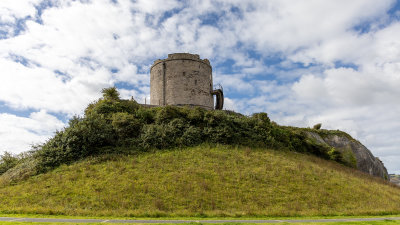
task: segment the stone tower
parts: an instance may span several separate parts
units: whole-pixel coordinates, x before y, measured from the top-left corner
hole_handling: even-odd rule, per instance
[[[184,105],[199,106],[208,109],[214,109],[214,99],[213,95],[216,95],[217,103],[215,109],[223,109],[223,93],[222,89],[213,90],[212,69],[210,62],[206,59],[200,59],[199,55],[184,53],[175,53],[173,54],[169,54],[167,59],[159,60],[155,61],[150,70],[150,104],[153,105],[163,106],[168,105]]]

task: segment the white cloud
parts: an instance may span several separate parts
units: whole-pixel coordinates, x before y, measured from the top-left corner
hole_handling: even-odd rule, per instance
[[[7,36],[11,36],[15,35],[16,30],[17,30],[15,26],[18,19],[23,19],[27,17],[35,18],[36,10],[34,6],[38,4],[41,0],[26,0],[22,1],[8,0],[2,0],[0,3],[0,31],[6,32]]]
[[[146,94],[140,93],[139,92],[135,90],[119,89],[120,97],[123,99],[131,99],[133,96],[133,99],[137,102],[141,104],[149,104],[150,102],[150,96]]]
[[[244,80],[245,76],[241,74],[215,74],[214,72],[214,79],[213,83],[216,84],[223,84],[223,87],[225,91],[232,92],[236,91],[239,92],[244,92],[248,94],[252,93],[254,90],[253,86],[249,83]]]
[[[117,82],[128,82],[138,86],[148,83],[146,74],[137,74],[137,66],[132,64],[136,59],[131,56],[130,51],[135,52],[129,46],[133,28],[130,20],[131,16],[130,8],[125,8],[126,2],[116,5],[110,4],[110,1],[97,1],[92,4],[86,4],[79,2],[64,2],[55,7],[45,10],[42,16],[42,24],[32,21],[26,21],[26,32],[16,37],[3,40],[0,40],[0,67],[3,73],[14,75],[2,78],[0,100],[15,108],[22,108],[45,109],[51,111],[72,114],[80,113],[87,103],[98,97],[101,89]],[[14,62],[15,58],[23,59],[27,65]],[[116,74],[112,74],[112,70],[118,70]]]
[[[225,97],[224,100],[224,104],[223,109],[226,110],[236,111],[237,113],[237,108],[234,101],[231,99],[227,97]]]
[[[260,52],[264,52],[269,49],[276,51],[292,52],[300,48],[305,48],[329,40],[333,39],[346,33],[353,27],[364,22],[370,21],[380,16],[384,15],[386,10],[391,6],[392,0],[381,1],[377,2],[372,0],[365,1],[359,0],[349,2],[344,0],[327,2],[323,1],[287,1],[278,0],[274,1],[266,1],[254,3],[255,10],[244,13],[244,19],[235,27],[238,35],[243,42],[254,45]]]
[[[20,117],[10,114],[4,113],[0,114],[0,141],[1,145],[0,149],[0,153],[3,151],[9,151],[15,153],[19,153],[30,149],[31,144],[38,144],[42,143],[46,140],[52,136],[54,131],[62,129],[65,125],[65,124],[52,115],[48,114],[46,111],[42,110],[38,112],[34,112],[30,114],[29,118],[25,117]]]
[[[95,78],[92,71],[92,78],[89,73],[84,77],[79,77],[67,82],[63,82],[63,77],[59,77],[54,73],[46,69],[35,66],[27,67],[19,63],[9,60],[0,58],[0,69],[5,76],[1,76],[0,89],[0,99],[14,108],[25,109],[33,108],[38,110],[43,109],[51,111],[72,114],[76,114],[86,106],[90,100],[95,99],[99,94],[99,90],[104,87],[107,80],[107,75],[102,80],[102,75],[101,71],[97,71]],[[102,82],[104,85],[97,85]]]
[[[400,92],[398,88],[400,84],[400,72],[394,64],[398,62],[392,62],[388,69],[382,69],[386,67],[375,66],[372,74],[369,66],[365,72],[362,68],[358,70],[341,68],[335,69],[328,69],[321,75],[317,74],[313,75],[305,75],[299,81],[293,85],[294,97],[296,100],[294,104],[302,104],[309,109],[300,110],[295,114],[304,116],[304,120],[309,127],[316,123],[322,123],[325,128],[330,129],[338,129],[343,130],[349,133],[354,137],[358,139],[373,151],[375,155],[384,157],[384,161],[389,157],[399,157],[400,153],[398,148],[400,141],[397,137],[400,135],[398,116],[400,112]],[[398,168],[391,164],[390,170]]]
[[[341,0],[333,1],[303,0],[299,1],[281,0],[259,1],[253,0],[155,1],[141,0],[137,1],[119,0],[117,4],[109,0],[81,1],[59,0],[44,10],[40,19],[36,8],[41,0],[16,1],[12,0],[0,0],[0,32],[7,33],[0,41],[0,101],[14,108],[72,115],[81,113],[87,104],[100,96],[100,89],[120,83],[127,83],[132,89],[120,88],[121,96],[125,98],[132,96],[141,103],[149,94],[149,67],[154,59],[166,57],[169,52],[192,52],[209,59],[214,67],[215,83],[220,83],[225,87],[226,108],[248,114],[265,111],[275,120],[284,124],[310,126],[321,121],[325,128],[342,129],[352,134],[388,163],[390,158],[399,156],[394,146],[399,146],[397,139],[400,126],[396,121],[399,113],[400,86],[400,22],[389,18],[386,11],[394,4],[394,0]],[[33,114],[28,118],[13,117],[9,114],[1,114],[15,123],[9,124],[7,129],[14,132],[1,140],[12,149],[19,149],[28,142],[36,142],[48,134],[30,133],[29,128],[16,125],[17,121],[42,121]],[[14,37],[17,32],[16,22],[21,19],[27,20],[23,23],[24,30]],[[365,24],[371,28],[363,33],[352,28]],[[392,166],[391,170],[400,170],[398,166]],[[45,128],[54,131],[55,126]]]
[[[167,11],[171,10],[180,6],[179,2],[174,0],[166,0],[168,1],[162,0],[154,0],[150,1],[146,0],[139,0],[133,3],[133,8],[137,10],[142,13],[154,14],[158,14]]]

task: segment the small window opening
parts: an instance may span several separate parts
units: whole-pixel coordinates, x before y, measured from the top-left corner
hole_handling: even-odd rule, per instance
[[[197,85],[197,80],[195,80],[195,85]]]

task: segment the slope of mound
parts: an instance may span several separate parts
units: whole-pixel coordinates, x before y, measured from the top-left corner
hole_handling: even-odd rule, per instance
[[[80,215],[137,216],[268,216],[318,215],[353,215],[394,214],[400,212],[400,188],[390,185],[381,179],[371,177],[351,168],[313,156],[286,151],[277,151],[258,148],[240,148],[221,146],[211,147],[207,145],[197,147],[142,153],[131,156],[97,156],[68,166],[64,165],[50,172],[36,176],[15,184],[0,186],[0,213],[34,213]]]
[[[63,164],[72,164],[78,161],[111,153],[129,155],[156,149],[160,150],[198,146],[202,144],[218,144],[264,148],[310,154],[354,168],[388,180],[388,174],[382,162],[374,157],[371,152],[347,134],[343,132],[337,131],[290,127],[281,126],[270,120],[267,113],[255,113],[249,116],[222,110],[207,110],[197,107],[180,107],[176,106],[154,107],[147,107],[139,104],[132,99],[128,100],[120,99],[116,87],[103,89],[103,97],[88,105],[83,116],[71,118],[67,127],[57,132],[43,144],[34,146],[30,151],[15,155],[8,153],[0,155],[0,185],[6,183],[15,183],[36,175],[45,173],[57,168]]]

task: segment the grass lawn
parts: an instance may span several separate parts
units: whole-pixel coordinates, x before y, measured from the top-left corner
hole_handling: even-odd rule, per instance
[[[289,225],[287,224],[296,225],[393,225],[397,224],[396,225],[400,223],[400,221],[386,220],[384,221],[352,222],[332,222],[324,223],[326,222],[306,223],[285,223],[287,222],[279,223],[216,223],[212,225],[216,225],[221,224],[238,225],[257,225],[261,224],[276,225]],[[48,225],[58,225],[75,224],[77,223],[53,223],[31,222],[0,222],[0,225],[29,225],[27,224],[37,225],[41,224]],[[105,223],[103,223],[79,223],[77,224],[87,225],[100,225]],[[125,223],[122,224],[142,225],[148,225],[148,223],[146,224],[132,223]],[[199,222],[199,223],[195,222],[197,223],[186,223],[189,224],[210,224],[208,223],[203,223]],[[169,223],[162,223],[159,225],[169,225]],[[106,223],[107,224],[121,224],[123,223]],[[170,223],[173,224],[175,223]]]
[[[254,148],[223,146],[204,146],[144,153],[132,156],[103,156],[82,161],[68,166],[64,165],[48,173],[30,178],[26,181],[0,186],[0,213],[62,215],[99,217],[148,218],[168,217],[173,218],[192,217],[249,218],[334,216],[347,215],[368,215],[372,216],[400,214],[400,189],[378,178],[374,178],[350,168],[312,156],[293,152]]]

